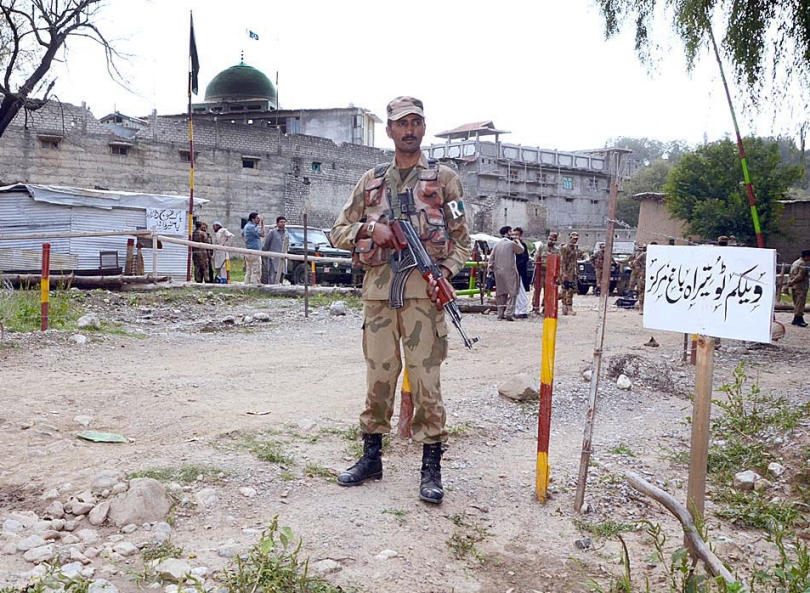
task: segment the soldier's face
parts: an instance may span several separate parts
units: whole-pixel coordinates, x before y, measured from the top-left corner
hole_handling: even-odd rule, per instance
[[[420,150],[422,140],[425,134],[426,127],[424,119],[420,116],[415,114],[409,114],[395,121],[390,121],[386,129],[388,137],[392,139],[397,151],[410,154]]]

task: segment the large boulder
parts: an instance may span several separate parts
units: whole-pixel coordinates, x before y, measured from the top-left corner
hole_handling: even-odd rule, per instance
[[[108,517],[116,526],[121,527],[125,525],[150,523],[163,520],[168,514],[172,506],[172,500],[161,483],[151,478],[137,478],[130,481],[129,490],[125,493],[120,495],[111,501]]]
[[[514,376],[499,386],[498,391],[501,396],[514,401],[518,401],[535,400],[539,398],[539,388],[536,382],[529,374],[522,373]]]

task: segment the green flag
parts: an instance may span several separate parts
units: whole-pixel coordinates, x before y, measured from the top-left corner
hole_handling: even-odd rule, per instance
[[[190,53],[190,91],[196,95],[198,94],[198,83],[199,63],[196,45],[193,22],[193,14],[191,14],[190,27],[190,45],[189,49]]]

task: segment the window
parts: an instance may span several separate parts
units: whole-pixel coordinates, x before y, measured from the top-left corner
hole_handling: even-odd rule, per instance
[[[259,163],[260,159],[258,157],[248,156],[242,156],[242,168],[255,169],[259,169]]]
[[[592,199],[591,202],[594,206],[595,205],[599,204],[599,200]]]
[[[562,180],[563,184],[563,189],[566,190],[573,190],[573,177],[569,176],[563,176]]]
[[[588,190],[591,191],[595,191],[599,189],[599,184],[598,179],[592,177],[588,179]]]
[[[180,161],[183,162],[190,162],[190,151],[186,150],[181,150],[179,151]],[[195,151],[194,154],[195,161],[197,160],[199,153],[200,152]]]
[[[322,163],[313,161],[311,165],[312,172],[317,173],[321,173],[321,164]]]
[[[110,145],[111,154],[115,155],[126,156],[129,154],[130,146],[112,144],[114,145]]]
[[[62,137],[55,135],[42,135],[38,136],[41,148],[45,150],[60,150],[61,148]]]
[[[571,203],[575,200],[573,198],[567,197],[565,198],[565,202],[570,203]]]

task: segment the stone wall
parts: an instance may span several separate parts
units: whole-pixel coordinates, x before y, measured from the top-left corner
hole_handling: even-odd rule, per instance
[[[377,164],[391,159],[391,152],[353,144],[337,145],[330,140],[311,136],[285,135],[271,128],[217,122],[199,121],[194,124],[195,159],[194,196],[210,201],[197,210],[203,220],[219,219],[236,234],[249,211],[259,211],[269,221],[281,213],[293,224],[301,224],[303,208],[308,208],[310,225],[330,227],[363,172]],[[32,114],[20,114],[0,139],[0,184],[23,182],[158,193],[187,196],[189,191],[188,123],[153,116],[147,128],[133,133],[132,139],[115,135],[84,107],[50,102],[46,107]],[[246,158],[255,168],[242,166]],[[113,150],[127,154],[113,154]]]

